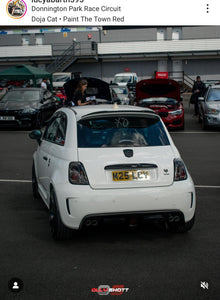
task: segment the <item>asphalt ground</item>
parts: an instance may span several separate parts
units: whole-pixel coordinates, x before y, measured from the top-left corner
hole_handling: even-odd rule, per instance
[[[73,240],[64,242],[55,242],[51,239],[48,223],[48,213],[42,201],[33,199],[31,189],[31,175],[32,155],[37,144],[28,138],[28,131],[0,131],[0,209],[1,215],[0,238],[0,299],[69,299],[113,299],[111,295],[105,296],[92,292],[92,288],[97,288],[101,285],[109,286],[122,285],[130,290],[117,297],[125,299],[174,300],[196,300],[204,299],[215,300],[220,299],[220,289],[219,285],[220,271],[220,220],[219,216],[220,206],[220,158],[219,154],[220,144],[220,130],[201,131],[201,125],[192,116],[192,107],[188,107],[188,96],[184,94],[185,117],[186,123],[185,130],[171,132],[172,137],[182,156],[195,183],[197,196],[197,207],[196,222],[192,230],[185,234],[175,234],[169,233],[158,227],[151,225],[139,228],[120,228],[116,226],[95,229],[80,233]],[[16,292],[8,287],[8,282],[14,278],[18,278],[19,287],[23,284],[23,289]]]

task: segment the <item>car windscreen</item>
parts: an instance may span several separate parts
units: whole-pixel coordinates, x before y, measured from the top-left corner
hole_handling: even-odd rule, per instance
[[[132,80],[132,76],[116,76],[114,80],[115,83],[125,83],[133,81]]]
[[[53,75],[53,82],[66,82],[71,79],[70,76],[63,74],[61,75]]]
[[[1,101],[3,102],[12,101],[30,101],[39,101],[40,99],[40,91],[36,91],[30,90],[31,91],[13,90],[15,91],[10,91],[3,97]]]
[[[123,115],[119,116],[107,116],[87,118],[83,120],[78,121],[77,127],[78,137],[78,148],[122,147],[137,147],[158,146],[162,146],[169,145],[169,141],[166,133],[162,124],[160,120],[157,116],[153,115],[143,116],[136,116]]]
[[[208,94],[207,101],[220,101],[220,87],[219,89],[215,88],[216,89],[210,89],[209,93]]]

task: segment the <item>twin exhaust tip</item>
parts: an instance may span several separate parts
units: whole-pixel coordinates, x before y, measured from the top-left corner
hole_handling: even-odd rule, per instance
[[[86,220],[85,225],[86,227],[93,226],[97,226],[98,225],[98,221],[96,219],[88,220],[90,219]]]
[[[172,223],[179,222],[180,220],[180,216],[176,215],[170,215],[169,218],[169,222]]]

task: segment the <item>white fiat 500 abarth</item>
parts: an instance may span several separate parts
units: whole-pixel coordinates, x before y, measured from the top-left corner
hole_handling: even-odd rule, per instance
[[[191,229],[194,223],[196,200],[194,184],[186,167],[165,126],[158,115],[150,109],[132,106],[102,105],[88,105],[79,107],[63,107],[55,112],[43,132],[39,130],[35,130],[30,133],[30,137],[37,140],[39,146],[33,156],[32,183],[34,196],[42,198],[49,210],[52,235],[54,239],[62,239],[69,238],[72,232],[85,226],[94,226],[101,225],[106,221],[111,224],[111,220],[119,220],[126,223],[135,222],[140,223],[151,220],[155,220],[165,224],[166,228],[179,232],[185,232]]]

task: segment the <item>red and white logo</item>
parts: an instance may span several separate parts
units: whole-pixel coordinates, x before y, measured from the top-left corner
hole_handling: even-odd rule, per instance
[[[128,292],[129,288],[125,288],[124,285],[114,285],[111,287],[108,285],[99,285],[99,287],[97,288],[93,288],[92,287],[91,292],[96,293],[100,295],[118,295],[122,295],[124,293]]]

